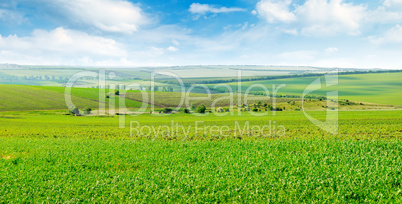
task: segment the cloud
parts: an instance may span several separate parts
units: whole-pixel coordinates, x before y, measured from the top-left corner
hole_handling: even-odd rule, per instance
[[[361,22],[365,15],[366,7],[361,5],[356,6],[349,3],[345,3],[341,0],[330,0],[329,2],[326,0],[308,0],[305,4],[296,8],[295,13],[301,20],[304,24],[304,27],[302,29],[302,33],[314,35],[334,35],[340,33],[346,33],[352,35],[356,35],[360,33],[359,29],[361,24]]]
[[[62,12],[73,21],[79,23],[99,29],[99,30],[107,32],[124,33],[130,34],[138,30],[138,26],[145,24],[149,21],[144,15],[140,7],[126,0],[54,0],[50,3],[55,6],[60,12]]]
[[[277,55],[277,57],[281,58],[287,61],[288,62],[292,62],[296,61],[297,62],[304,63],[309,62],[315,59],[316,52],[315,51],[305,50],[299,50],[301,51],[296,51],[284,52]]]
[[[329,47],[325,49],[325,52],[328,53],[333,53],[338,52],[339,49],[335,47]]]
[[[383,5],[389,8],[400,9],[402,8],[402,0],[385,0],[383,4],[385,4]]]
[[[15,35],[11,35],[6,37],[0,37],[0,46],[1,50],[0,61],[2,63],[44,64],[78,64],[83,63],[80,59],[86,59],[87,62],[89,58],[95,60],[97,59],[112,58],[118,59],[127,56],[127,53],[123,46],[111,39],[102,37],[89,35],[80,31],[70,30],[60,27],[50,31],[42,30],[37,30],[33,31],[32,35],[27,37],[19,37]]]
[[[171,46],[167,48],[168,51],[175,52],[179,50],[178,48]]]
[[[0,7],[0,21],[8,22],[8,23],[12,22],[13,23],[20,24],[25,21],[25,20],[24,16],[20,13],[6,9],[1,9]]]
[[[399,24],[386,31],[384,35],[380,37],[376,37],[372,36],[368,38],[371,42],[375,44],[394,43],[402,43],[402,26],[400,26]]]
[[[291,12],[289,10],[289,5],[290,5],[292,1],[290,0],[281,1],[277,0],[261,0],[261,1],[257,3],[256,9],[259,15],[264,18],[267,22],[271,23],[280,22],[291,22],[296,20],[296,16]]]
[[[361,23],[366,14],[366,7],[361,5],[354,5],[350,3],[344,3],[343,0],[307,0],[303,5],[292,5],[295,9],[291,10],[289,8],[292,4],[292,0],[279,1],[275,0],[262,0],[257,3],[256,9],[258,10],[258,14],[269,23],[274,23],[278,22],[287,23],[293,23],[289,26],[299,29],[301,34],[320,36],[329,36],[336,35],[340,33],[345,33],[351,35],[359,35]]]
[[[212,5],[206,4],[194,3],[190,5],[189,11],[193,14],[198,14],[203,15],[209,13],[225,13],[234,12],[245,11],[245,9],[239,8],[234,8],[220,7],[218,8]]]

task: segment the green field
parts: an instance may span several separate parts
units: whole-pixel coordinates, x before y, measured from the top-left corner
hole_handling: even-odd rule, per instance
[[[0,85],[0,111],[34,110],[49,110],[68,109],[65,100],[65,87],[34,86],[18,85]],[[109,99],[115,99],[117,105],[119,102],[119,97],[112,96],[111,98],[107,98],[103,101],[99,99],[99,89],[81,88],[72,88],[72,101],[76,107],[83,108],[81,109],[88,107],[94,109],[98,108],[100,103],[104,104],[106,108],[109,107]],[[135,108],[141,107],[142,103],[134,100],[126,99],[125,101],[126,107]],[[103,90],[107,95],[111,95],[108,90]]]
[[[243,94],[233,96],[233,107],[228,93],[212,94],[211,98],[205,98],[205,94],[191,93],[190,106],[207,105],[206,114],[197,114],[193,107],[189,113],[184,112],[162,113],[165,109],[177,107],[182,98],[182,92],[154,92],[154,101],[145,101],[142,94],[151,100],[151,92],[129,91],[116,94],[114,89],[72,88],[72,101],[78,109],[92,108],[94,113],[76,117],[68,112],[64,96],[65,87],[10,85],[0,85],[0,202],[25,203],[235,203],[402,203],[402,119],[400,81],[401,73],[387,73],[340,75],[338,86],[313,92],[314,96],[325,96],[327,91],[339,90],[339,101],[314,97],[304,100],[299,97],[308,84],[318,77],[304,77],[275,80],[242,82]],[[266,86],[286,84],[286,88],[281,89],[277,98],[259,95],[258,89],[251,95],[248,102],[244,102],[244,91],[257,82]],[[338,113],[338,127],[332,126],[333,135],[307,119],[306,114],[322,122],[326,121],[327,114]],[[131,113],[115,109],[123,98]],[[100,104],[105,105],[106,116],[95,114]],[[145,103],[149,108],[142,112],[137,110]],[[104,92],[109,98],[99,99],[100,92]],[[226,108],[224,113],[217,113],[217,109],[222,107]],[[267,107],[274,105],[283,109],[273,110]],[[231,83],[234,90],[237,84]],[[266,114],[261,117],[254,114]],[[216,99],[215,107],[211,108]]]
[[[36,111],[32,112],[0,112],[0,200],[19,202],[180,202],[199,202],[332,202],[401,202],[402,158],[402,111],[340,111],[339,134],[335,136],[329,134],[310,123],[300,112],[290,111],[262,117],[252,117],[248,114],[220,117],[211,115],[202,117],[180,114],[158,116],[146,114],[126,117],[126,128],[118,128],[119,116],[107,117],[75,117],[64,115],[62,111]],[[144,126],[170,125],[172,121],[187,127],[198,121],[203,121],[203,130],[190,129],[188,138],[180,131],[174,134],[130,134],[130,121],[135,121]],[[261,136],[255,131],[245,131],[243,135],[235,134],[231,131],[222,133],[205,131],[210,126],[226,125],[234,129],[236,122],[243,125],[248,121],[251,126],[269,125],[269,120],[274,120],[277,131],[281,125],[285,128],[285,135],[272,134]],[[325,111],[310,112],[316,118],[325,118]]]
[[[339,98],[355,101],[367,102],[381,104],[402,105],[402,93],[401,89],[402,85],[402,72],[398,72],[394,73],[359,74],[349,75],[340,75],[338,85],[316,91],[311,94],[321,96],[326,96],[326,91],[339,91]],[[242,90],[245,91],[252,85],[257,84],[261,84],[267,87],[272,93],[272,85],[278,86],[284,84],[287,86],[278,90],[278,94],[286,95],[287,94],[301,96],[308,85],[317,79],[319,77],[301,77],[299,78],[295,78],[275,80],[270,80],[246,82],[241,82]],[[234,90],[237,87],[237,83],[229,83]],[[257,88],[253,90],[262,90]],[[322,76],[322,81],[325,81]]]

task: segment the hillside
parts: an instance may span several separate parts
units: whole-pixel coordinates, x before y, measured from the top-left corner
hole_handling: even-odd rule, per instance
[[[32,86],[20,85],[0,85],[0,111],[10,111],[33,110],[43,110],[64,109],[68,108],[65,102],[64,91],[63,87]],[[79,88],[74,88],[72,91],[72,100],[75,106],[81,109],[87,107],[95,109],[99,107],[99,89]],[[127,99],[126,104],[127,107],[141,107],[142,103]],[[107,99],[103,102],[107,108],[110,100]],[[116,102],[118,102],[117,98]]]
[[[402,93],[401,89],[402,85],[402,72],[396,72],[394,73],[386,73],[364,74],[342,75],[339,76],[339,81],[338,85],[327,88],[325,88],[312,92],[312,95],[321,96],[326,96],[326,92],[339,90],[339,99],[348,99],[348,100],[365,102],[388,105],[402,105]],[[242,90],[244,91],[254,84],[261,84],[265,86],[270,90],[272,90],[272,85],[278,86],[284,84],[287,86],[278,90],[278,94],[287,95],[287,94],[301,96],[304,90],[307,86],[319,77],[301,77],[299,78],[295,78],[272,80],[267,80],[247,82],[242,82]],[[237,83],[228,83],[234,90],[237,86]],[[255,91],[262,90],[263,89],[252,89]]]

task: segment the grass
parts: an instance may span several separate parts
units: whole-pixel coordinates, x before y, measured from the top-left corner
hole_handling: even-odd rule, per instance
[[[338,136],[330,135],[311,124],[300,112],[290,111],[262,117],[252,117],[248,114],[220,117],[212,115],[202,117],[180,114],[158,116],[146,114],[126,117],[127,128],[118,128],[119,117],[75,117],[63,115],[61,111],[35,111],[31,112],[0,112],[0,199],[15,202],[164,202],[245,202],[249,203],[272,202],[326,202],[330,203],[379,202],[401,202],[402,158],[401,111],[340,111],[340,131]],[[154,126],[171,124],[172,120],[184,126],[194,125],[195,121],[203,121],[203,127],[227,125],[233,129],[236,121],[241,124],[248,121],[251,125],[267,125],[269,120],[274,120],[276,127],[285,126],[286,132],[284,137],[260,137],[252,131],[239,137],[230,132],[225,132],[226,136],[216,132],[206,134],[191,127],[189,137],[180,137],[184,132],[179,132],[173,136],[163,135],[159,137],[139,135],[130,136],[129,121],[136,121],[143,126],[147,125]],[[309,112],[316,118],[323,119],[326,115],[321,111]]]
[[[9,111],[32,110],[45,110],[66,109],[68,108],[66,104],[64,95],[65,87],[30,86],[12,85],[0,85],[0,111]],[[89,107],[94,109],[99,107],[99,103],[103,103],[107,108],[109,105],[109,99],[105,99],[105,101],[99,101],[99,89],[81,88],[72,88],[72,101],[76,107],[81,109]],[[126,107],[133,108],[141,107],[142,103],[134,100],[126,99]],[[119,101],[119,98],[112,95],[110,99],[114,98],[117,105]],[[107,94],[110,94],[108,90],[106,90]]]
[[[402,91],[400,91],[400,87],[402,87],[401,76],[402,78],[402,72],[398,72],[394,73],[387,73],[365,74],[343,75],[339,75],[339,85],[319,90],[312,93],[313,95],[322,96],[326,96],[326,92],[338,90],[340,99],[348,99],[354,101],[358,101],[391,105],[401,105]],[[261,84],[267,87],[272,92],[272,85],[278,86],[281,84],[286,84],[286,87],[279,89],[278,94],[284,95],[288,94],[301,96],[308,85],[317,79],[317,77],[304,77],[300,78],[297,78],[274,80],[256,81],[248,82],[242,82],[242,90],[244,91],[253,84]],[[234,88],[237,86],[237,83],[228,83]],[[262,89],[253,89],[257,91]]]
[[[398,153],[402,152],[402,143],[397,141],[347,141],[327,140],[252,142],[231,141],[221,142],[163,142],[111,140],[65,139],[35,139],[27,140],[9,139],[0,141],[5,148],[2,154],[11,155],[8,159],[0,160],[0,180],[3,186],[0,191],[1,200],[20,202],[165,202],[245,202],[249,203],[270,202],[329,202],[333,203],[348,202],[401,202],[402,156]]]
[[[301,111],[288,111],[299,109],[301,105],[300,99],[278,98],[278,106],[286,107],[286,111],[278,112],[267,111],[265,116],[253,116],[251,112],[230,112],[223,116],[208,114],[200,116],[192,114],[146,114],[91,116],[76,117],[67,115],[63,87],[52,87],[0,85],[0,201],[23,203],[67,203],[71,202],[122,203],[198,203],[202,202],[225,203],[260,203],[264,202],[309,203],[402,203],[402,111],[390,106],[380,106],[342,101],[340,105],[338,135],[332,135],[311,123]],[[340,76],[338,88],[341,96],[351,100],[400,105],[400,73]],[[97,108],[99,101],[99,89],[73,88],[72,93],[74,104],[80,108],[88,107]],[[286,80],[260,82],[270,88],[271,84],[288,84],[281,94],[299,94],[314,78],[299,78]],[[177,106],[181,93],[155,92],[156,107]],[[307,104],[309,115],[321,121],[326,119],[326,110],[326,101],[313,100]],[[111,99],[125,97],[129,107],[136,108],[142,104],[140,91],[130,91],[127,95],[111,96],[105,102],[107,107]],[[214,95],[205,101],[197,99],[189,103],[210,105],[222,95]],[[389,108],[394,110],[357,111],[357,109]],[[216,106],[227,106],[229,99],[221,99]],[[260,97],[254,97],[248,105],[260,101],[266,102]],[[334,89],[330,87],[314,94],[321,95]],[[191,97],[201,97],[206,95],[193,93]],[[252,85],[245,81],[243,88]]]

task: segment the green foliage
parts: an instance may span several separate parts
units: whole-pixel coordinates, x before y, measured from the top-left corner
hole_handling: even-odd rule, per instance
[[[70,106],[72,107],[69,107],[69,113],[73,115],[77,115],[76,116],[80,115],[79,109],[74,106]]]
[[[87,107],[89,108],[84,108],[84,113],[86,114],[90,114],[92,110],[92,108],[91,108]]]
[[[165,108],[161,111],[164,113],[172,113],[173,109],[169,108]]]
[[[205,105],[201,105],[196,108],[196,113],[205,113],[206,112],[206,108]]]

